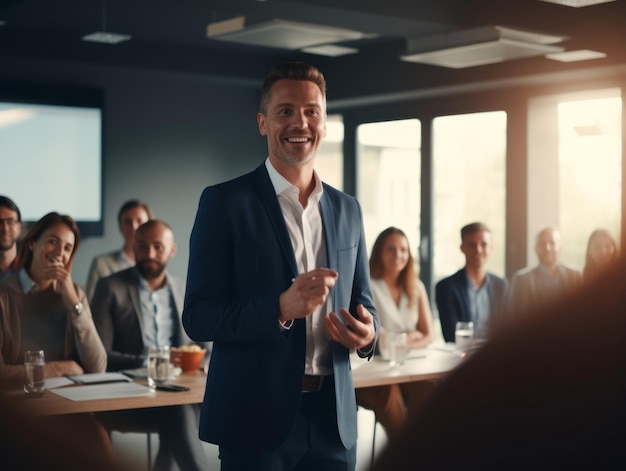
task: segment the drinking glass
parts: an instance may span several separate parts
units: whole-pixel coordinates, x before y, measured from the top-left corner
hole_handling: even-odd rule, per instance
[[[407,333],[389,333],[389,358],[391,367],[399,367],[403,365],[405,361],[407,353]]]
[[[473,322],[466,322],[460,321],[456,323],[455,336],[455,342],[457,350],[465,352],[470,350],[472,346],[474,334],[474,327]]]
[[[148,358],[148,372],[147,376],[148,380],[148,385],[152,388],[156,388],[157,385],[162,385],[168,381],[170,374],[170,346],[164,346],[162,347],[149,347]]]
[[[24,363],[26,374],[24,389],[25,393],[30,395],[37,396],[43,395],[45,388],[44,370],[45,362],[44,350],[29,350],[25,352]]]

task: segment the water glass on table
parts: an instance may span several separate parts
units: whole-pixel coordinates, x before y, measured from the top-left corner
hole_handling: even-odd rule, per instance
[[[455,342],[457,350],[464,352],[466,352],[470,350],[472,346],[474,334],[474,327],[473,322],[466,322],[460,321],[456,323],[455,336]]]
[[[26,374],[24,386],[24,390],[27,395],[40,396],[45,392],[45,380],[44,375],[45,359],[44,350],[29,350],[25,352],[24,363]]]
[[[151,388],[155,388],[159,385],[163,385],[168,381],[170,374],[170,346],[164,346],[162,347],[149,347],[148,358],[148,372],[147,376],[148,380],[148,384]]]
[[[404,365],[407,354],[407,333],[389,333],[389,346],[388,346],[390,365],[392,367],[399,367]]]

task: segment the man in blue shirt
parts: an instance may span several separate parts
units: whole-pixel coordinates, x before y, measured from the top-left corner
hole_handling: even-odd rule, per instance
[[[465,267],[454,274],[441,280],[436,286],[436,301],[444,339],[447,342],[455,342],[455,328],[458,321],[474,322],[474,337],[478,339],[485,339],[494,317],[502,314],[505,307],[508,284],[507,280],[487,271],[487,262],[493,248],[491,231],[488,226],[480,222],[475,222],[464,226],[461,230],[461,250],[465,256],[466,262]]]
[[[100,279],[97,284],[92,301],[94,321],[107,352],[107,371],[117,371],[145,366],[148,347],[165,346],[179,346],[190,342],[182,327],[181,320],[183,305],[184,284],[166,271],[166,266],[177,251],[171,227],[162,221],[153,219],[139,226],[135,234],[134,247],[136,266],[118,272]],[[199,406],[195,404],[102,413],[97,416],[110,430],[133,431],[137,429],[154,429],[159,432],[160,444],[154,470],[171,470],[175,460],[179,468],[184,471],[207,470],[209,465],[208,457],[198,437]]]

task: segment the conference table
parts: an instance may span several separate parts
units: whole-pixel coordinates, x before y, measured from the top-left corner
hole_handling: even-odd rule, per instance
[[[48,390],[40,397],[28,397],[21,391],[11,391],[5,394],[5,398],[10,401],[26,415],[56,415],[91,412],[99,412],[156,407],[162,407],[186,404],[201,403],[204,395],[206,376],[202,371],[181,374],[169,383],[187,387],[188,391],[178,391],[174,392],[157,390],[146,390],[145,395],[135,395],[123,397],[102,398],[78,401],[69,399],[54,392],[67,388],[88,388],[93,386],[72,385],[61,388]],[[133,379],[134,384],[147,387],[147,379]]]
[[[455,350],[452,346],[436,346],[418,350],[410,350],[404,363],[400,366],[391,366],[389,361],[377,356],[369,361],[352,357],[353,379],[355,388],[439,379],[446,375],[463,361],[464,355]]]
[[[5,394],[5,399],[10,400],[15,407],[27,415],[56,415],[146,408],[198,403],[203,401],[206,379],[206,374],[201,371],[184,373],[171,380],[172,384],[189,387],[188,391],[171,392],[158,390],[150,391],[138,396],[103,398],[84,400],[72,400],[47,389],[43,396],[35,398],[26,397],[22,391],[15,390]],[[411,351],[404,365],[391,367],[389,362],[376,356],[370,361],[352,357],[354,388],[437,379],[443,377],[462,362],[462,356],[450,348],[428,348],[418,351]],[[133,384],[147,386],[146,379],[134,379]],[[73,385],[66,388],[82,388],[90,386]]]

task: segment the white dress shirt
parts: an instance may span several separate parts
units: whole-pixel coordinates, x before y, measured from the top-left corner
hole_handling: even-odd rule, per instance
[[[322,220],[319,208],[319,202],[323,193],[323,187],[318,175],[314,171],[315,187],[307,202],[306,209],[299,202],[299,190],[278,173],[267,157],[265,164],[271,181],[276,193],[289,234],[300,274],[328,265]],[[328,375],[333,373],[330,343],[323,317],[331,311],[329,297],[323,305],[306,318],[306,347],[305,374],[312,375]]]

